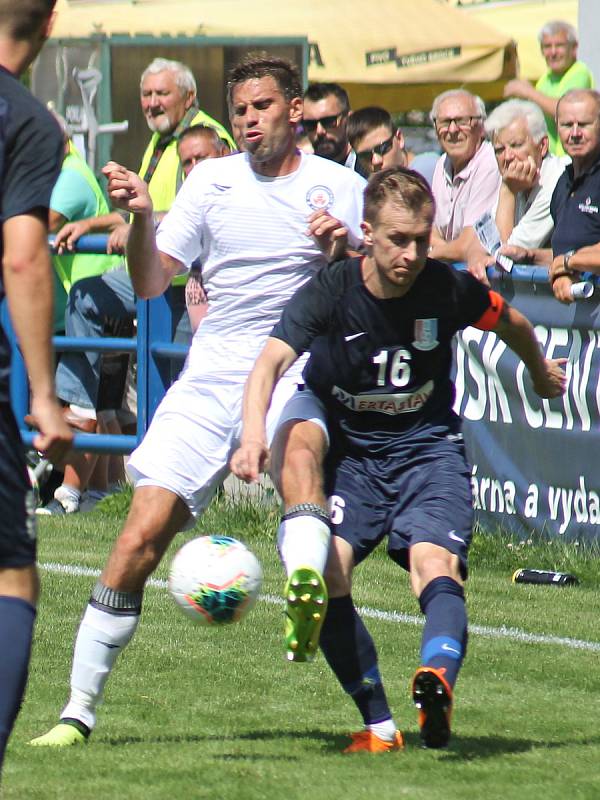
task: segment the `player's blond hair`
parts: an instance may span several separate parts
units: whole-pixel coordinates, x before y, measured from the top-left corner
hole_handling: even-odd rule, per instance
[[[377,221],[377,217],[382,207],[388,202],[407,209],[412,212],[427,214],[432,220],[435,212],[435,202],[429,186],[425,180],[418,172],[402,167],[393,167],[373,173],[370,178],[364,193],[364,220],[373,225]]]

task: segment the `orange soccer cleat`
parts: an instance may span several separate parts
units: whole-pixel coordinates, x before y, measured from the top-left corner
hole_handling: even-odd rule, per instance
[[[382,739],[369,730],[365,730],[351,734],[352,743],[342,751],[346,754],[361,752],[368,752],[372,753],[399,750],[404,749],[404,742],[403,737],[400,731],[396,731],[393,741],[387,741]]]

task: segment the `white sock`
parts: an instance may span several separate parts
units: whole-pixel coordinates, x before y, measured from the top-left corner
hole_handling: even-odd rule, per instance
[[[313,515],[300,515],[282,521],[279,527],[277,544],[280,556],[288,576],[299,567],[311,567],[322,575],[324,571],[329,550],[330,540],[330,528],[324,521]]]
[[[137,627],[140,615],[114,615],[88,605],[84,614],[76,639],[71,678],[71,697],[61,714],[61,718],[74,718],[83,722],[90,730],[95,726],[96,718],[95,710],[102,697],[104,686],[118,655],[131,639]]]
[[[393,718],[388,719],[374,724],[369,724],[366,728],[376,735],[379,738],[385,741],[390,742],[394,741],[395,734],[397,729]]]
[[[77,505],[78,505],[81,498],[81,492],[76,488],[66,484],[61,484],[55,491],[54,498],[62,502],[67,502],[71,501]]]

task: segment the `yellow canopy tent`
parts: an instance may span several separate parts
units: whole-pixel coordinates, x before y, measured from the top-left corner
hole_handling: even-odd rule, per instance
[[[93,35],[152,35],[156,37],[283,37],[306,36],[309,43],[308,77],[310,81],[337,81],[349,90],[353,107],[379,103],[394,112],[416,108],[428,109],[435,94],[452,86],[465,85],[489,99],[501,97],[502,82],[516,75],[515,48],[510,36],[494,29],[462,10],[452,8],[438,0],[378,0],[372,5],[344,0],[303,0],[297,3],[276,3],[271,0],[159,0],[104,0],[58,0],[58,15],[53,34],[57,38],[87,38]]]

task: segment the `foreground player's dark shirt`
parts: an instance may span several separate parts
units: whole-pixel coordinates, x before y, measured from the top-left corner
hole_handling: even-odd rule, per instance
[[[43,214],[47,217],[51,193],[59,173],[62,161],[63,139],[59,127],[51,115],[12,74],[0,66],[0,225],[12,217],[27,214]],[[10,357],[10,348],[4,332],[0,326],[0,402],[9,401],[8,384]],[[4,299],[4,286],[2,270],[0,266],[0,302]],[[0,226],[0,265],[3,254],[2,232]]]
[[[306,383],[325,404],[332,438],[353,451],[384,454],[392,453],[403,441],[422,434],[427,438],[437,427],[441,436],[459,429],[458,419],[452,410],[454,391],[450,376],[452,356],[451,341],[456,331],[470,325],[486,328],[495,327],[503,300],[470,275],[437,261],[429,260],[408,293],[402,297],[382,300],[373,296],[364,285],[361,274],[361,258],[340,262],[320,272],[292,297],[271,335],[289,344],[299,354],[310,349],[310,358],[303,373]]]

